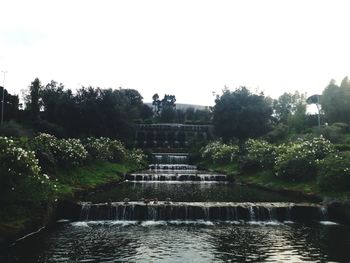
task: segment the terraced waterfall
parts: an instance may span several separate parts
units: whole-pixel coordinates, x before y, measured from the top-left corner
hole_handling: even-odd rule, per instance
[[[154,153],[153,157],[154,163],[150,165],[147,170],[125,175],[125,181],[112,189],[91,193],[81,200],[70,214],[70,221],[61,221],[57,230],[46,235],[42,240],[42,246],[34,254],[32,250],[26,258],[27,262],[186,262],[289,262],[322,261],[346,262],[350,257],[349,246],[350,232],[347,226],[336,223],[325,206],[319,203],[313,203],[301,198],[292,197],[237,184],[229,181],[225,175],[198,170],[195,166],[188,163],[188,154],[178,154]],[[337,238],[337,249],[332,243]]]

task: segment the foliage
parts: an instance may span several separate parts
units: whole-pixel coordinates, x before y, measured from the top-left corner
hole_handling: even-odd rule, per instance
[[[21,137],[23,136],[30,137],[33,135],[33,131],[29,129],[27,129],[20,124],[14,121],[8,121],[10,122],[5,122],[0,128],[0,136],[9,137]]]
[[[33,151],[26,150],[22,148],[17,146],[14,140],[6,137],[0,137],[0,196],[7,196],[5,195],[12,191],[17,191],[17,187],[21,186],[25,180],[26,184],[38,185],[44,184],[50,187],[49,177],[45,174],[41,174],[41,170],[38,162]]]
[[[272,128],[272,130],[267,133],[264,137],[266,140],[272,143],[275,143],[280,142],[286,139],[288,135],[288,126],[284,124],[280,123]]]
[[[245,144],[245,148],[246,152],[245,156],[240,159],[240,168],[244,171],[252,171],[260,169],[268,169],[273,167],[275,161],[275,157],[276,153],[275,150],[275,146],[274,146],[266,141],[262,140],[254,139],[249,139]]]
[[[326,155],[334,151],[334,146],[330,142],[326,140],[322,137],[315,138],[311,140],[307,140],[294,143],[280,145],[276,149],[275,172],[276,176],[284,179],[288,179],[294,181],[301,181],[310,179],[316,177],[317,171],[317,163],[322,159],[326,157]]]
[[[214,163],[228,163],[232,161],[236,158],[239,151],[239,147],[236,145],[230,144],[230,145],[222,143],[218,141],[215,141],[208,144],[204,147],[201,150],[201,155],[204,160],[211,161]]]
[[[350,152],[343,152],[331,154],[319,163],[319,169],[318,184],[322,190],[329,191],[342,191],[350,189]]]
[[[82,164],[87,158],[87,152],[79,139],[57,139],[55,136],[47,134],[41,134],[34,138],[31,143],[31,146],[35,151],[38,155],[42,165],[46,168],[52,166],[58,165],[62,165],[67,167],[74,166],[78,166]]]
[[[38,119],[41,105],[41,101],[40,94],[42,87],[40,80],[37,77],[31,84],[31,86],[29,88],[29,94],[27,94],[25,98],[26,106],[30,113],[32,121],[33,120],[34,121]]]
[[[62,164],[64,166],[78,166],[83,164],[83,163],[87,158],[87,152],[81,142],[80,139],[75,139],[69,138],[71,139],[62,139],[58,141],[57,156],[58,162]]]
[[[348,127],[350,127],[345,123],[332,123],[334,124],[322,127],[321,132],[322,135],[326,138],[334,143],[337,143],[342,142],[343,138],[343,135],[348,131]]]
[[[324,111],[327,122],[331,123],[340,122],[350,124],[350,103],[349,105],[350,97],[350,82],[346,76],[341,83],[339,87],[333,79],[328,86],[327,86],[323,92],[321,99],[322,110]]]
[[[127,155],[127,162],[137,164],[138,166],[142,166],[146,165],[147,156],[145,155],[141,149],[134,149],[130,151],[129,151]]]
[[[238,137],[239,140],[244,140],[248,138],[257,137],[266,133],[269,128],[272,111],[271,102],[262,94],[252,94],[246,87],[242,87],[232,92],[227,89],[224,90],[222,96],[217,96],[213,110],[213,122],[215,133],[224,139],[224,143]]]
[[[276,100],[273,102],[274,113],[280,124],[281,123],[288,124],[288,122],[290,118],[290,116],[294,115],[298,113],[302,107],[299,106],[303,105],[307,105],[306,104],[305,94],[302,94],[295,90],[294,94],[290,93],[284,93]]]

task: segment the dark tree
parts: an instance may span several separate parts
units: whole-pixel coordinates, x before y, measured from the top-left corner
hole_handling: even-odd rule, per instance
[[[324,111],[326,120],[330,123],[341,122],[350,124],[350,82],[346,76],[342,81],[340,86],[336,85],[335,81],[333,79],[330,83],[324,90],[321,98],[321,102],[322,110]]]
[[[19,97],[16,95],[11,95],[5,88],[4,93],[4,121],[16,120],[17,118],[19,106]],[[0,95],[2,96],[3,91],[3,87],[1,85],[0,87]],[[1,103],[0,105],[0,108],[1,109]],[[1,115],[1,110],[0,113]]]
[[[37,77],[31,84],[31,85],[29,88],[29,95],[25,97],[27,110],[29,110],[31,117],[32,120],[35,121],[39,119],[40,107],[41,107],[40,94],[42,88],[40,80]]]
[[[47,84],[44,88],[41,89],[40,94],[42,100],[42,104],[44,108],[44,118],[50,122],[57,122],[57,117],[58,111],[62,110],[59,106],[60,102],[61,102],[64,91],[63,92],[64,87],[61,83],[59,84],[56,82],[52,80],[51,82]]]
[[[272,113],[272,109],[271,102],[262,94],[257,95],[251,93],[246,87],[242,87],[232,92],[227,89],[224,90],[222,96],[217,96],[213,110],[213,121],[215,132],[218,136],[222,137],[225,142],[230,140],[236,138],[242,141],[252,137],[257,137],[264,134],[268,131]]]

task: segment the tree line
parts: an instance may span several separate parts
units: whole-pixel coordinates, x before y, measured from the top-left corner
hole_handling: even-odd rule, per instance
[[[307,103],[316,103],[320,110],[320,121],[323,131],[330,133],[338,129],[349,130],[350,120],[350,82],[348,77],[344,77],[339,87],[333,79],[322,92],[323,93],[312,96],[308,99],[305,93],[301,93],[297,91],[293,93],[285,93],[275,100],[267,96],[262,93],[258,94],[252,93],[247,87],[240,87],[233,91],[228,89],[224,89],[221,95],[217,95],[213,109],[213,122],[216,134],[223,139],[225,143],[233,140],[244,141],[250,138],[255,138],[264,136],[271,141],[276,141],[285,139],[290,134],[310,133],[314,132],[315,127],[318,123],[318,116],[315,114],[307,114]]]
[[[225,141],[235,140],[243,141],[249,138],[255,138],[263,135],[269,137],[273,140],[279,140],[291,133],[305,133],[317,125],[317,116],[307,114],[307,95],[297,91],[293,93],[285,93],[275,100],[263,94],[254,93],[244,86],[234,90],[224,89],[221,95],[217,95],[214,106],[203,110],[188,108],[184,110],[176,109],[176,96],[165,94],[162,100],[156,92],[151,107],[143,102],[143,98],[137,90],[131,89],[104,89],[96,87],[82,87],[74,92],[70,89],[66,89],[62,83],[51,81],[44,86],[37,77],[31,84],[24,96],[24,106],[22,110],[18,96],[12,95],[5,90],[4,118],[6,122],[13,120],[36,131],[51,133],[59,137],[77,137],[100,136],[131,141],[133,136],[133,127],[135,123],[166,123],[213,124],[215,129],[215,133]],[[337,123],[350,124],[350,82],[346,76],[338,86],[333,79],[318,97],[321,108],[321,122],[323,126]]]

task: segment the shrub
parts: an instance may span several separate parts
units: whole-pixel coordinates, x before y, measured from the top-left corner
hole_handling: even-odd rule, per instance
[[[35,154],[39,160],[39,163],[41,167],[42,167],[44,171],[49,171],[54,168],[57,164],[57,160],[56,157],[58,153],[58,139],[55,137],[51,135],[42,133],[31,140],[29,144],[31,149],[34,150]]]
[[[342,142],[344,135],[348,130],[348,125],[344,123],[334,123],[331,125],[322,127],[322,128],[321,132],[323,136],[334,143],[338,143]]]
[[[350,144],[335,144],[334,146],[337,151],[342,151],[340,152],[345,151],[350,151]]]
[[[210,161],[216,163],[228,163],[236,159],[237,155],[239,151],[239,147],[236,145],[231,144],[229,145],[221,143],[221,142],[216,141],[208,144],[204,147],[201,150],[201,155],[204,160]]]
[[[276,143],[280,141],[285,139],[288,135],[288,126],[283,124],[279,124],[275,127],[264,136],[266,140],[272,143]]]
[[[38,162],[33,151],[29,151],[17,146],[14,140],[6,137],[0,137],[0,187],[1,191],[0,196],[4,195],[9,192],[16,190],[17,186],[21,185],[22,182],[26,181],[33,184],[41,184],[45,185],[50,184],[48,175],[42,175]],[[31,189],[28,190],[32,191]]]
[[[299,181],[306,180],[312,178],[316,176],[317,170],[315,159],[311,151],[308,150],[303,147],[303,144],[299,143],[300,144],[292,144],[280,146],[278,150],[281,153],[276,157],[275,168],[275,172],[276,176],[286,179],[294,181]]]
[[[265,169],[272,168],[274,164],[275,160],[276,151],[274,146],[266,141],[262,140],[254,139],[249,139],[245,144],[246,154],[241,158],[239,163],[240,165],[240,169],[247,172],[254,171],[261,169]]]
[[[281,145],[276,148],[275,175],[288,180],[297,181],[307,180],[315,177],[317,173],[317,163],[322,159],[328,154],[334,152],[334,146],[330,142],[321,137],[311,139],[294,143]]]
[[[318,184],[322,190],[333,191],[342,191],[350,189],[350,152],[343,152],[339,153],[335,153],[328,156],[323,160],[319,162],[319,174],[317,180]]]
[[[83,141],[84,145],[84,146],[88,153],[91,159],[104,160],[109,160],[111,155],[108,144],[106,139],[102,137],[100,138],[99,138],[90,137]]]
[[[84,145],[90,156],[94,159],[100,160],[117,161],[121,161],[125,159],[127,154],[126,155],[126,150],[124,146],[120,141],[116,140],[112,140],[108,138],[100,137],[102,138],[93,138],[91,137],[86,139]]]
[[[60,163],[64,166],[78,166],[83,164],[83,163],[87,158],[88,152],[87,152],[79,139],[61,139],[63,140],[58,140],[58,145],[57,143],[58,148],[56,157]]]
[[[134,149],[130,151],[129,151],[127,156],[127,160],[132,163],[139,165],[137,166],[143,165],[141,166],[146,165],[147,161],[146,160],[147,156],[144,154],[142,150],[138,149]]]
[[[111,160],[116,162],[124,160],[126,158],[127,152],[123,144],[118,140],[112,140],[109,142],[109,146],[111,153]]]
[[[46,168],[44,169],[54,166],[58,164],[67,167],[74,166],[78,166],[82,164],[87,158],[87,152],[79,139],[58,139],[52,135],[42,133],[38,136],[33,139],[31,143],[31,146],[38,155],[41,165]]]

